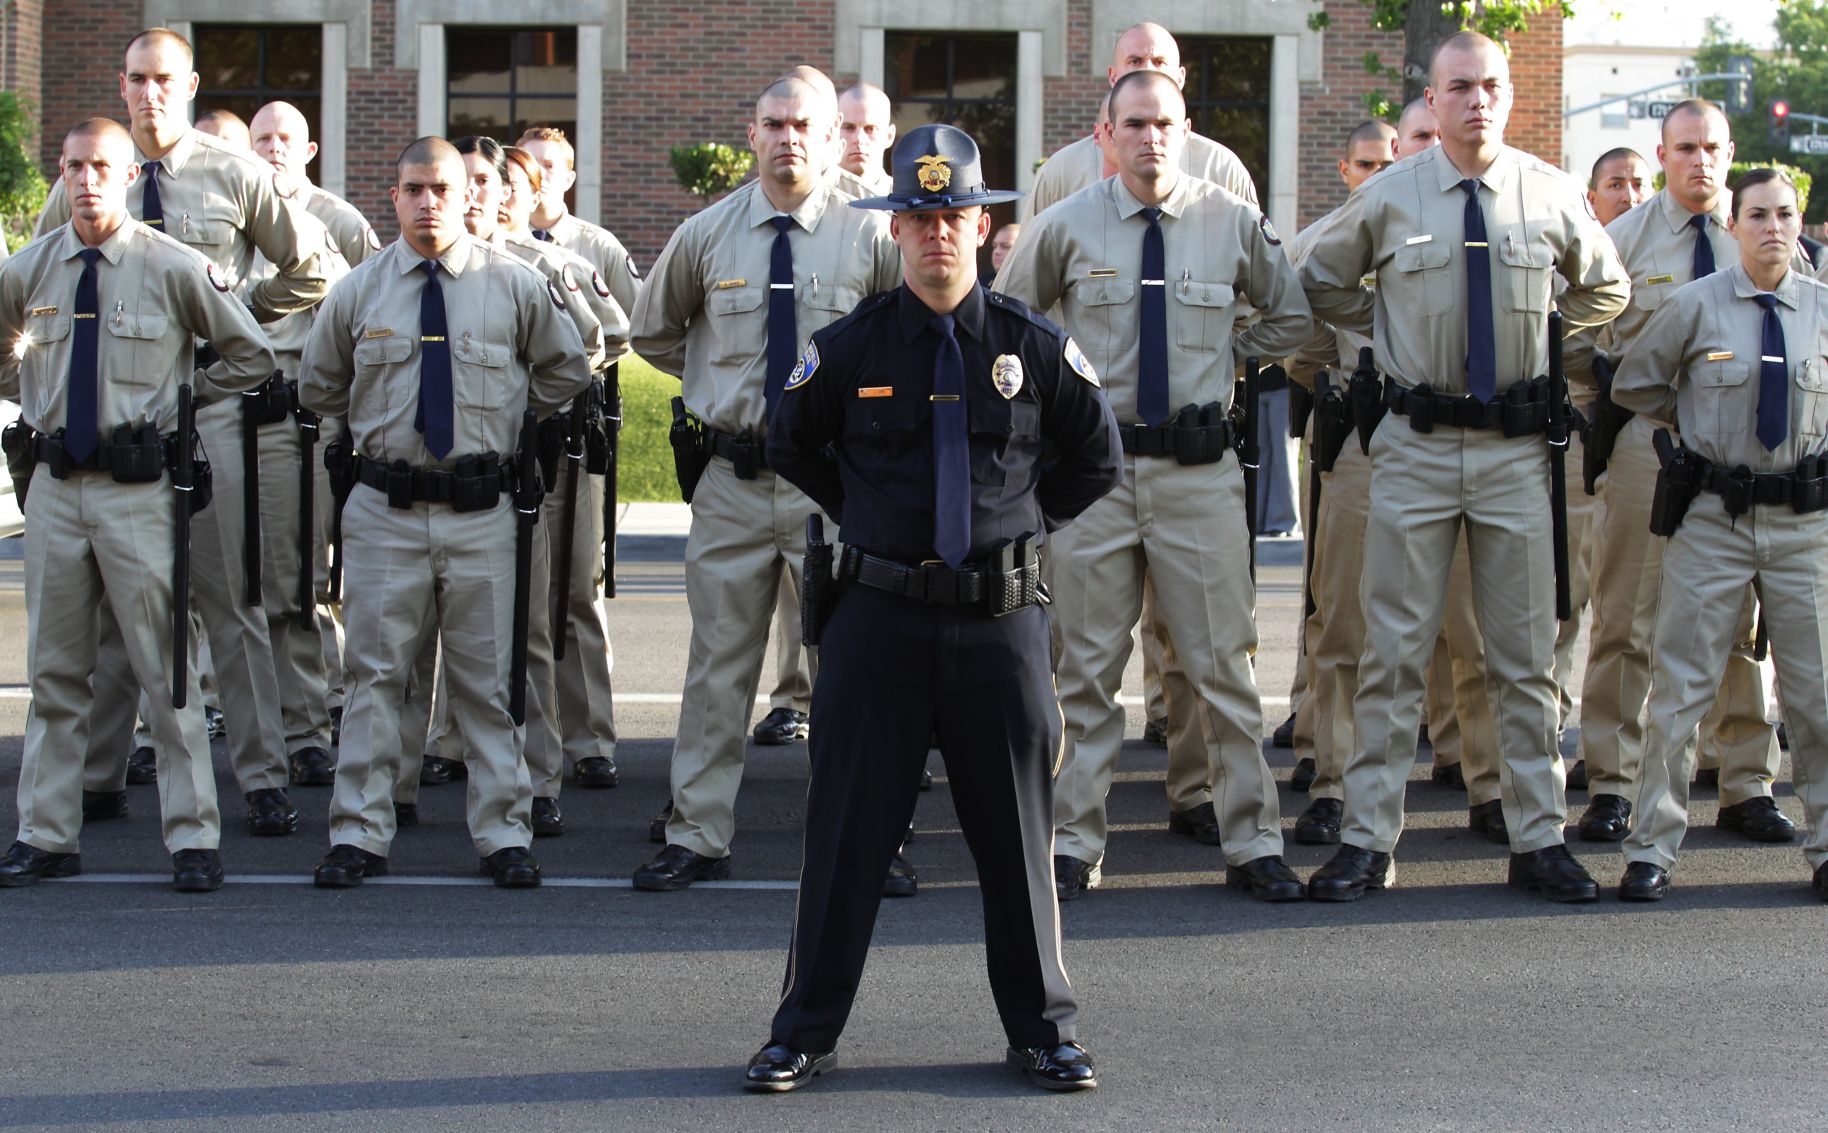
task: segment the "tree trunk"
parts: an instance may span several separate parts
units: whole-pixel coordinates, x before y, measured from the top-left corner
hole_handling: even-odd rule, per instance
[[[1446,10],[1441,0],[1407,0],[1404,34],[1404,79],[1402,89],[1402,105],[1421,97],[1428,80],[1428,69],[1433,53],[1440,42],[1460,29],[1459,19]]]

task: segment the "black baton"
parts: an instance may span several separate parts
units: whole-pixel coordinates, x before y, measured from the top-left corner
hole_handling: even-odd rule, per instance
[[[619,363],[611,362],[605,375],[604,430],[607,438],[608,452],[603,510],[604,542],[604,597],[612,599],[616,596],[615,569],[617,556],[616,535],[617,526],[619,433],[622,425],[623,404],[619,386]]]
[[[1562,314],[1553,310],[1548,316],[1549,388],[1549,417],[1547,439],[1549,444],[1552,541],[1555,582],[1556,615],[1560,621],[1572,619],[1568,534],[1566,474],[1565,460],[1569,442],[1567,415],[1567,388],[1563,360]]]
[[[170,475],[174,491],[174,539],[172,585],[172,643],[173,653],[171,702],[174,709],[183,709],[187,706],[189,606],[189,552],[193,482],[193,453],[194,409],[191,386],[187,382],[178,387],[177,433],[173,448],[174,460]]]
[[[572,559],[575,548],[575,528],[578,506],[579,482],[584,475],[584,433],[589,397],[588,389],[575,397],[567,425],[566,456],[562,466],[567,472],[559,552],[558,589],[553,598],[551,628],[555,660],[563,660],[566,654],[566,629],[569,618],[569,593],[573,578]]]
[[[259,424],[255,416],[255,402],[266,395],[268,387],[264,384],[255,390],[244,392],[241,398],[241,424],[243,487],[243,514],[245,603],[254,608],[262,605],[262,569],[260,541],[258,435]]]
[[[1321,456],[1319,452],[1319,437],[1322,429],[1320,414],[1311,412],[1313,408],[1327,403],[1331,387],[1330,378],[1324,369],[1316,372],[1314,389],[1310,399],[1311,419],[1315,425],[1308,446],[1309,480],[1310,495],[1305,543],[1304,585],[1305,601],[1305,616],[1312,617],[1317,607],[1313,589],[1314,560],[1318,545],[1318,518],[1323,487]]]
[[[1247,528],[1247,543],[1250,554],[1250,572],[1253,582],[1256,577],[1256,561],[1255,544],[1257,520],[1257,493],[1260,452],[1258,445],[1259,417],[1260,364],[1257,355],[1246,358],[1242,394],[1244,401],[1242,435],[1239,439],[1238,456],[1243,471]]]
[[[530,409],[524,412],[512,502],[517,514],[516,550],[509,704],[511,718],[517,727],[525,723],[531,584],[532,543],[541,497],[537,466],[537,420],[535,412]]]
[[[320,430],[320,416],[295,403],[295,412],[301,448],[299,471],[299,528],[300,566],[298,580],[298,598],[303,626],[313,629],[317,626],[315,592],[315,544],[316,526],[315,505],[315,446]]]

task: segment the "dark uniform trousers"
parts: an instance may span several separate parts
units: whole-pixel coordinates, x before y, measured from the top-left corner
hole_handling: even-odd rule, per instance
[[[1078,1006],[1063,967],[1052,863],[1053,783],[1061,751],[1063,723],[1051,680],[1049,615],[1038,605],[995,619],[982,607],[931,606],[853,583],[844,590],[823,632],[812,706],[810,755],[813,762],[799,899],[782,1000],[774,1018],[771,1040],[807,1052],[833,1050],[852,1007],[882,895],[882,877],[908,829],[931,734],[936,733],[964,836],[977,865],[983,902],[990,986],[1010,1044],[1021,1048],[1073,1041]]]

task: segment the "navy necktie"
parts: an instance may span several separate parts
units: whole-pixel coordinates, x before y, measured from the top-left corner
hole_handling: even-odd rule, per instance
[[[1490,401],[1496,394],[1495,328],[1492,304],[1491,261],[1486,227],[1478,196],[1480,180],[1466,178],[1459,186],[1467,195],[1464,213],[1464,242],[1469,292],[1467,362],[1467,389],[1471,395],[1481,401]]]
[[[88,459],[97,448],[99,428],[98,414],[99,384],[98,342],[99,336],[98,260],[101,254],[98,249],[85,248],[78,253],[85,263],[76,287],[69,384],[67,395],[64,447],[67,454],[78,462]]]
[[[164,217],[159,186],[159,175],[162,170],[161,162],[155,160],[144,163],[142,167],[141,176],[144,180],[141,222],[163,230]]]
[[[971,545],[970,521],[971,511],[969,448],[962,354],[955,335],[955,317],[948,315],[934,318],[929,325],[941,339],[936,352],[931,396],[935,494],[934,552],[950,566],[957,568],[964,562]]]
[[[532,229],[533,239],[546,242],[553,242],[554,239],[550,232],[546,230]]]
[[[454,415],[452,370],[449,350],[447,315],[438,274],[439,261],[427,260],[421,265],[427,276],[421,299],[421,352],[419,404],[414,426],[423,432],[426,448],[437,459],[444,459],[454,447]]]
[[[1693,255],[1693,272],[1695,280],[1701,279],[1714,273],[1716,269],[1714,255],[1708,234],[1709,216],[1705,214],[1692,215],[1688,223],[1696,230],[1696,234]]]
[[[1140,277],[1140,322],[1138,348],[1138,413],[1144,423],[1154,427],[1163,424],[1169,416],[1169,402],[1165,292],[1165,255],[1160,208],[1150,207],[1141,210],[1148,221],[1143,240]]]
[[[799,354],[795,316],[793,266],[789,232],[794,222],[790,215],[777,215],[771,218],[777,230],[771,253],[766,352],[765,397],[768,407],[772,409]]]
[[[1788,431],[1788,372],[1784,334],[1776,308],[1778,301],[1773,293],[1759,293],[1754,298],[1764,310],[1763,318],[1759,396],[1757,405],[1756,436],[1768,451],[1773,451],[1783,443]]]

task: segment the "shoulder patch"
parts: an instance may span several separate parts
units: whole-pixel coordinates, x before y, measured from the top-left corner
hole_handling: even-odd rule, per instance
[[[547,280],[547,291],[555,307],[562,311],[565,309],[565,305],[563,296],[556,284]]]
[[[1100,381],[1092,365],[1069,336],[1064,343],[1064,357],[1072,370],[1095,387],[1102,388]]]
[[[229,285],[224,281],[215,264],[211,262],[206,264],[206,273],[209,281],[216,290],[223,293],[228,293],[230,289]]]
[[[593,289],[600,298],[609,298],[611,293],[607,285],[603,280],[599,273],[593,269],[591,279]]]
[[[574,292],[579,291],[579,287],[568,264],[561,266],[561,277],[567,289]]]
[[[383,246],[378,234],[370,226],[366,230],[366,240],[371,250],[381,250]]]
[[[796,389],[810,381],[820,363],[820,356],[816,344],[809,340],[804,352],[785,382],[784,390]]]
[[[632,256],[626,256],[625,263],[630,277],[637,280],[641,278],[635,262]]]
[[[1273,246],[1280,246],[1282,242],[1278,236],[1269,218],[1265,215],[1260,215],[1259,228],[1266,242]]]

